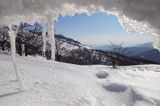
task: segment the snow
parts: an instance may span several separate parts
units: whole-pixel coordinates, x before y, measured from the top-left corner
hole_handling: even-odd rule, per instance
[[[83,66],[64,63],[49,61],[41,57],[19,57],[17,54],[16,59],[17,65],[19,69],[19,74],[21,78],[24,85],[24,91],[19,91],[19,86],[18,82],[14,81],[16,77],[13,66],[10,60],[10,55],[1,51],[0,53],[0,106],[160,106],[160,83],[158,83],[160,76],[160,66],[156,65],[131,66],[120,67],[119,69],[112,69],[111,66],[96,65],[90,66],[89,65]]]

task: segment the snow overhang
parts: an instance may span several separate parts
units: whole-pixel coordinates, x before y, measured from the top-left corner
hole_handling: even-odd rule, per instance
[[[91,15],[97,12],[102,12],[113,15],[117,16],[120,23],[126,31],[130,32],[149,33],[154,39],[155,37],[155,44],[160,47],[160,1],[158,0],[1,0],[0,3],[0,24],[10,25],[13,24],[18,24],[21,22],[33,22],[38,21],[44,23],[46,23],[46,16],[49,15],[52,17],[53,22],[57,20],[59,15],[67,16],[66,15],[72,16],[76,13],[80,14],[81,13],[85,13],[89,15]]]

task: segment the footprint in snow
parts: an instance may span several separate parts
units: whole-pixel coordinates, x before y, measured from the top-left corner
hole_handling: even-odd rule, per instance
[[[110,75],[108,73],[104,71],[99,71],[101,72],[96,73],[97,78],[102,79],[106,78]]]
[[[124,92],[128,89],[127,88],[126,86],[114,83],[112,83],[108,85],[103,85],[103,88],[108,91],[113,92]]]

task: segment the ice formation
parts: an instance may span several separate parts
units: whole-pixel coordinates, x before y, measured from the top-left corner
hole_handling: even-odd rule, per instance
[[[0,3],[0,16],[1,24],[18,24],[21,22],[30,22],[41,21],[46,16],[50,14],[53,22],[54,21],[58,18],[58,14],[65,15],[73,15],[76,13],[81,13],[92,14],[96,12],[103,12],[112,14],[117,16],[120,22],[124,27],[126,31],[137,32],[147,32],[157,40],[159,39],[160,27],[160,16],[159,12],[160,8],[160,1],[158,0],[106,0],[44,0],[1,0]]]
[[[55,43],[54,30],[52,19],[51,15],[49,14],[47,15],[48,27],[48,34],[51,47],[51,57],[54,61],[55,59]]]
[[[17,76],[16,81],[18,81],[20,84],[20,88],[24,88],[22,86],[22,84],[19,74],[18,69],[16,63],[15,57],[16,51],[15,43],[16,35],[18,30],[15,31],[11,30],[9,32],[10,40],[11,48],[11,52],[12,62],[15,70],[16,78]],[[11,27],[10,29],[12,29]]]

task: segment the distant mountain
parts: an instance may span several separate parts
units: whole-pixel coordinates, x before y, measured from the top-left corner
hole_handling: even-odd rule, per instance
[[[151,50],[154,49],[153,43],[146,43],[144,44],[143,44],[131,47],[126,47],[126,50],[123,54],[127,56],[134,57],[139,57],[139,55]]]
[[[110,52],[99,50],[94,49],[83,44],[78,41],[74,40],[75,39],[68,38],[62,35],[58,34],[55,35],[57,48],[56,58],[58,61],[70,63],[77,64],[86,64],[84,65],[91,64],[105,64],[110,65],[112,64],[112,60],[114,60],[116,59],[118,64],[121,65],[130,65],[147,64],[152,63],[154,62],[143,60],[145,59],[137,59],[128,57],[124,55],[112,52]]]
[[[65,42],[66,43],[76,46],[80,47],[84,46],[82,47],[87,47],[87,46],[81,43],[80,42],[70,38],[64,36],[60,34],[55,34],[55,36],[56,40]],[[88,48],[89,48],[89,47],[88,46]]]
[[[104,45],[98,46],[94,45],[93,48],[100,50],[106,51],[110,51],[110,46],[108,45]]]
[[[123,47],[126,49],[124,53],[123,54],[127,56],[135,56],[142,53],[150,50],[154,48],[153,45],[153,43],[144,43],[146,44],[142,44],[134,46],[128,47]],[[110,49],[112,49],[110,45],[104,45],[100,46],[95,46],[94,48],[105,51],[113,51]]]
[[[137,56],[137,57],[147,60],[153,61],[159,64],[160,64],[160,51],[156,49],[152,49],[152,50],[147,51],[138,55]]]
[[[153,43],[149,42],[151,43],[147,43],[139,45],[138,45],[131,47],[123,47],[125,48],[125,52],[124,50],[123,55],[127,56],[128,57],[139,59],[142,59],[152,61],[156,63],[160,64],[160,51],[158,49],[154,48]],[[104,46],[102,46],[97,49],[100,49],[106,51],[110,51],[110,46],[108,45]]]
[[[140,45],[133,47],[128,47],[125,53],[123,54],[130,57],[138,58],[141,58],[147,60],[155,62],[159,64],[160,64],[160,51],[158,49],[154,48],[153,43],[148,43]]]

